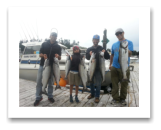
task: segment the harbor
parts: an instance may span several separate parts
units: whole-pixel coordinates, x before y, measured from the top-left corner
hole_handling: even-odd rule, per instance
[[[62,88],[55,91],[55,89],[54,89],[53,93],[53,97],[55,101],[54,103],[50,103],[48,100],[48,97],[45,95],[43,95],[43,99],[39,104],[37,107],[139,107],[139,63],[137,62],[129,64],[135,67],[133,71],[130,71],[130,81],[128,85],[128,91],[126,100],[127,104],[128,105],[122,106],[121,103],[117,103],[113,105],[111,103],[112,97],[110,93],[103,94],[105,93],[101,92],[100,95],[100,102],[95,104],[94,99],[87,99],[87,97],[91,94],[88,92],[84,92],[78,91],[78,97],[80,101],[80,103],[76,103],[74,100],[74,103],[70,103],[69,98],[69,89],[67,86],[67,85],[64,87],[60,87]],[[20,78],[19,79],[19,107],[34,107],[35,96],[36,90],[36,83],[37,82]],[[73,88],[73,98],[75,95],[75,91]],[[55,85],[52,86],[55,88]],[[121,87],[120,84],[119,87]]]

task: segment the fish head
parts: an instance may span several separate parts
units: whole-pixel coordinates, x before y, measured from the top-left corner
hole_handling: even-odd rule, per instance
[[[104,52],[100,51],[100,53],[99,53],[102,58],[104,56]]]
[[[91,57],[94,58],[95,58],[96,54],[97,53],[92,53]]]
[[[126,48],[127,48],[128,44],[128,41],[125,40],[120,42],[121,46],[121,47]]]

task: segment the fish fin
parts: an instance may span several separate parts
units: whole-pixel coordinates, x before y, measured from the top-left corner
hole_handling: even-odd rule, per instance
[[[55,91],[57,89],[61,89],[61,87],[59,85],[55,87]]]
[[[84,86],[82,92],[83,94],[84,91]]]
[[[46,89],[44,93],[42,90],[40,94],[44,94],[48,96],[47,91],[46,93]]]
[[[88,88],[84,89],[84,86],[82,92],[82,93],[88,90],[86,89]]]

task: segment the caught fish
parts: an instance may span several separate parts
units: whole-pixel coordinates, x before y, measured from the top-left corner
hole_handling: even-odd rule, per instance
[[[99,59],[99,67],[101,74],[102,80],[102,84],[105,80],[105,65],[104,52],[100,52]]]
[[[55,91],[57,89],[61,89],[60,84],[59,86],[60,77],[60,73],[59,62],[58,58],[54,57],[53,68],[54,79],[55,79],[57,85],[56,86]]]
[[[122,41],[121,43],[120,41],[119,54],[119,61],[123,75],[123,77],[122,81],[129,81],[127,77],[126,72],[128,68],[128,42],[126,41]]]
[[[83,57],[80,62],[79,67],[79,74],[81,78],[83,86],[83,88],[82,93],[87,90],[86,84],[87,82],[87,71],[85,63],[85,57]]]
[[[88,69],[89,80],[91,83],[95,70],[96,66],[96,62],[95,55],[97,54],[92,53],[89,64],[89,71]]]
[[[44,63],[42,77],[42,86],[43,84],[42,88],[42,92],[40,93],[47,95],[48,95],[46,91],[46,86],[47,88],[48,81],[51,75],[51,67],[49,63],[49,59],[46,59]]]
[[[70,70],[71,64],[71,62],[70,55],[67,55],[67,57],[65,65],[65,79],[67,79],[68,74]]]

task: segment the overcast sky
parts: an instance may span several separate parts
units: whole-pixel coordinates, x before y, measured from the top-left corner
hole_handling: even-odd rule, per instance
[[[136,8],[128,7],[26,7],[20,7],[15,15],[16,20],[18,20],[19,24],[19,35],[20,39],[25,38],[24,31],[29,40],[29,35],[36,38],[36,32],[38,31],[39,38],[44,39],[49,37],[52,28],[56,28],[58,31],[58,39],[61,38],[66,39],[70,39],[70,41],[76,40],[76,43],[78,40],[81,46],[88,47],[92,46],[92,39],[93,35],[98,34],[103,40],[103,32],[106,27],[107,31],[107,38],[111,41],[107,44],[107,48],[111,48],[112,44],[118,41],[115,35],[115,30],[118,28],[122,28],[125,32],[125,38],[133,42],[134,50],[139,51],[139,16],[138,18],[139,11],[136,10]],[[101,41],[99,44],[102,45]],[[52,30],[55,31],[57,30]]]

